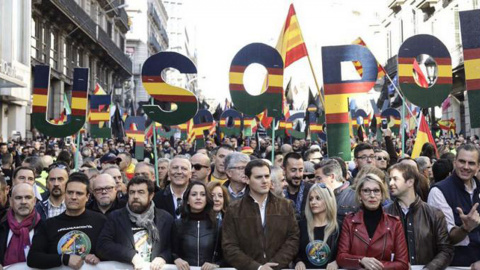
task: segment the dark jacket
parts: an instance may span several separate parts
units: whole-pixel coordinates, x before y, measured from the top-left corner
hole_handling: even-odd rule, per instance
[[[135,248],[135,243],[132,230],[132,221],[131,223],[126,207],[112,212],[109,216],[108,220],[105,224],[101,233],[100,233],[97,250],[98,257],[104,260],[117,261],[126,263],[130,263],[137,252]],[[172,262],[171,257],[171,237],[174,224],[173,218],[166,212],[160,209],[155,209],[155,216],[154,220],[157,228],[160,234],[160,242],[156,242],[152,243],[152,249],[151,258],[152,260],[157,257],[161,257],[168,263]]]
[[[338,245],[337,262],[339,268],[354,269],[362,268],[359,262],[363,257],[374,257],[382,263],[385,269],[405,270],[409,269],[408,252],[402,225],[398,217],[383,213],[372,239],[370,240],[364,220],[363,209],[358,212],[347,215],[344,220]]]
[[[337,206],[337,220],[341,229],[344,219],[346,215],[350,213],[354,213],[358,211],[358,204],[355,197],[355,192],[350,186],[350,184],[347,180],[343,185],[339,187],[334,190]]]
[[[324,264],[320,265],[314,265],[309,259],[310,254],[307,252],[306,248],[310,242],[308,234],[308,228],[306,219],[304,219],[299,222],[300,236],[299,252],[297,257],[296,262],[301,261],[305,264],[307,269],[325,269],[328,263],[335,261],[337,253],[337,245],[339,236],[339,232],[338,230],[331,234],[327,240],[327,245],[330,251],[326,256],[330,256],[328,260]],[[323,241],[323,238],[317,238],[314,234],[314,240],[319,240]],[[318,251],[313,254],[320,255]]]
[[[280,264],[274,269],[288,268],[288,264],[295,258],[298,252],[299,240],[299,231],[293,207],[291,201],[286,199],[277,197],[269,192],[267,199],[265,214],[265,226],[262,225],[260,210],[258,205],[249,194],[240,200],[232,203],[228,209],[223,220],[222,237],[222,248],[225,260],[234,268],[245,270],[256,270],[262,265],[268,262],[274,262]]]
[[[213,224],[206,215],[204,219],[198,220],[176,220],[174,232],[172,254],[173,260],[180,258],[188,262],[190,266],[202,266],[205,262],[214,263],[218,265],[220,260],[219,254],[221,237],[220,232],[221,228],[217,224]]]
[[[448,267],[453,258],[454,251],[454,247],[450,244],[445,217],[441,211],[423,202],[418,195],[415,200],[410,206],[407,215],[404,214],[397,200],[384,208],[385,212],[396,216],[400,217],[404,227],[404,231],[406,236],[410,262],[411,265],[424,265],[428,269],[444,269]]]
[[[306,203],[308,200],[308,195],[309,191],[312,186],[313,185],[307,182],[303,181],[302,180],[299,190],[296,194],[296,199],[291,197],[293,196],[288,192],[288,188],[284,190],[284,194],[286,199],[290,199],[293,203],[293,208],[294,206],[297,221],[299,221],[305,217],[305,209]],[[297,205],[297,202],[300,202],[300,206]],[[302,191],[302,186],[303,188],[303,194]],[[301,196],[301,198],[298,197]]]
[[[42,220],[46,220],[48,216],[48,199],[47,199],[43,201],[38,201],[35,206],[35,210],[40,214]]]
[[[465,214],[469,213],[475,203],[480,203],[480,183],[478,179],[474,177],[473,179],[476,184],[476,188],[473,192],[473,201],[471,198],[469,193],[465,190],[464,182],[457,176],[455,169],[454,172],[447,178],[435,184],[435,187],[439,188],[443,194],[448,204],[451,208],[453,213],[455,225],[460,227],[463,223],[456,208],[460,206]],[[469,246],[464,246],[456,245],[455,248],[454,258],[451,265],[456,266],[469,266],[480,259],[480,226],[478,226],[468,234],[469,242]],[[478,208],[476,212],[479,212]]]
[[[110,208],[105,212],[107,213],[103,213],[98,206],[98,204],[96,200],[94,199],[87,203],[86,208],[99,213],[107,215],[116,210],[125,207],[127,201],[126,197],[117,198],[119,197],[117,197]]]
[[[153,201],[155,203],[155,207],[162,209],[169,213],[172,217],[176,218],[175,209],[176,211],[175,206],[173,200],[173,196],[169,185],[167,185],[164,189],[160,189],[157,193],[156,191]]]
[[[4,258],[7,248],[7,244],[8,236],[10,229],[8,222],[6,220],[0,223],[0,265],[4,265]],[[40,220],[38,224],[33,228],[31,228],[35,230],[38,226],[42,226],[42,220]]]

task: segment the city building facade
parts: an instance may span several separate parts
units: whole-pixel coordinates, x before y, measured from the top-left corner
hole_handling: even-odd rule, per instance
[[[29,40],[32,74],[32,81],[35,74],[35,65],[47,65],[51,66],[51,72],[47,118],[49,120],[57,118],[63,110],[64,93],[70,101],[73,81],[73,70],[77,67],[84,67],[89,68],[89,93],[92,94],[97,84],[108,94],[112,94],[112,100],[127,100],[124,89],[128,87],[128,82],[132,73],[132,60],[125,54],[126,34],[129,29],[129,23],[124,0],[33,0],[30,22],[31,36]],[[123,102],[120,106],[126,106]]]
[[[20,136],[24,139],[27,134],[25,130],[29,129],[27,111],[27,106],[31,104],[30,67],[30,48],[29,44],[30,34],[30,28],[31,0],[4,0],[0,2],[0,61],[0,113],[1,139],[5,141],[11,138]]]
[[[480,0],[388,0],[382,15],[381,19],[383,39],[385,43],[384,49],[379,58],[386,59],[385,68],[392,79],[397,73],[397,54],[400,47],[403,42],[410,37],[419,34],[426,34],[433,35],[443,42],[449,51],[452,59],[453,81],[453,88],[451,94],[442,106],[442,119],[455,119],[456,127],[456,133],[461,133],[467,136],[480,135],[480,128],[471,128],[467,96],[465,89],[465,80],[459,16],[460,11],[476,9],[480,8]]]
[[[127,0],[128,7],[127,9],[128,15],[132,23],[130,30],[127,34],[127,53],[131,56],[133,63],[133,75],[131,81],[135,99],[134,102],[138,110],[138,104],[143,104],[149,101],[149,96],[142,84],[142,75],[141,77],[143,63],[152,55],[168,49],[169,45],[169,37],[167,33],[168,14],[161,0],[149,0],[145,1]]]

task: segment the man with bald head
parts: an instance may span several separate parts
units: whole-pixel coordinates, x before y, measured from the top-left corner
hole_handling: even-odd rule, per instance
[[[199,181],[205,183],[203,184],[207,184],[209,175],[210,175],[211,170],[210,163],[210,159],[207,155],[199,153],[193,155],[190,159],[191,164],[192,168],[192,175],[191,180],[194,181]]]
[[[93,200],[87,204],[87,209],[89,209],[106,215],[113,211],[117,209],[123,208],[126,204],[126,200],[122,198],[117,198],[116,184],[114,178],[110,174],[104,173],[99,175],[90,183],[93,196]]]
[[[168,176],[170,180],[170,184],[168,185],[162,190],[156,193],[153,199],[156,207],[164,210],[168,212],[176,219],[180,218],[180,211],[183,201],[183,194],[186,190],[192,176],[192,172],[191,170],[192,166],[189,160],[186,156],[178,155],[173,158],[169,165]]]
[[[34,233],[41,221],[40,215],[35,210],[36,199],[34,193],[32,185],[25,183],[19,183],[13,187],[10,202],[11,207],[7,213],[7,220],[0,224],[0,255],[0,263],[2,266],[6,266],[17,263],[26,262],[26,258],[31,245]]]
[[[116,187],[117,197],[122,198],[126,197],[126,182],[124,182],[124,178],[118,166],[116,165],[111,164],[103,169],[101,173],[109,174],[113,179],[116,185]]]

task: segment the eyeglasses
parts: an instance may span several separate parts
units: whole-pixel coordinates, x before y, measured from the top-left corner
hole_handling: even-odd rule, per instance
[[[65,163],[61,163],[59,162],[60,163],[55,163],[51,164],[48,168],[48,172],[49,171],[56,168],[63,169],[68,171],[69,169],[69,168]]]
[[[230,167],[227,169],[237,170],[241,170],[241,171],[245,170],[245,166],[238,166],[234,167]]]
[[[377,156],[376,159],[378,161],[385,160],[383,161],[388,161],[388,158],[386,157]]]
[[[303,174],[303,179],[309,179],[310,180],[315,178],[315,174]]]
[[[209,167],[204,165],[198,164],[192,164],[192,168],[198,171],[202,169],[203,168],[207,168]]]
[[[367,160],[365,159],[374,160],[375,158],[375,156],[373,155],[369,155],[371,156],[364,156],[356,157],[356,159]]]
[[[381,191],[380,189],[361,189],[362,194],[366,196],[373,194],[372,193],[372,191],[374,195],[380,195]]]
[[[114,186],[106,186],[108,187],[96,188],[93,190],[96,194],[101,194],[105,192],[107,192],[107,193],[113,190]]]
[[[318,186],[323,189],[327,189],[328,192],[331,197],[332,197],[331,191],[330,190],[326,185],[325,183],[317,183],[314,185]]]

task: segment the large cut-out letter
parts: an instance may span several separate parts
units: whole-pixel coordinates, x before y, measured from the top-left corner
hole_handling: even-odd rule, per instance
[[[157,101],[175,103],[178,108],[174,111],[164,111],[157,105],[144,105],[143,108],[149,118],[163,125],[175,125],[184,123],[193,117],[196,113],[198,109],[198,101],[195,95],[191,92],[185,89],[170,85],[165,82],[161,75],[162,71],[167,68],[172,68],[176,69],[181,73],[196,73],[197,71],[193,62],[185,56],[175,52],[161,52],[148,58],[145,62],[142,69],[142,83],[147,92]]]
[[[51,92],[49,88],[50,76],[50,66],[38,65],[34,67],[33,100],[32,113],[32,118],[33,126],[45,135],[58,138],[66,137],[77,133],[83,126],[86,119],[87,101],[88,79],[89,73],[87,68],[75,68],[74,71],[72,95],[71,114],[70,121],[65,124],[57,125],[49,123],[46,119],[47,106],[49,93]]]
[[[325,96],[325,108],[329,156],[339,156],[347,161],[351,160],[351,154],[349,132],[349,119],[348,115],[349,111],[348,100],[352,96],[368,92],[374,85],[377,78],[378,71],[377,62],[368,48],[357,45],[347,45],[343,46],[331,46],[322,48],[322,59]],[[351,62],[353,61],[359,61],[363,67],[363,75],[361,80],[353,80],[343,81],[341,71],[341,62]]]

